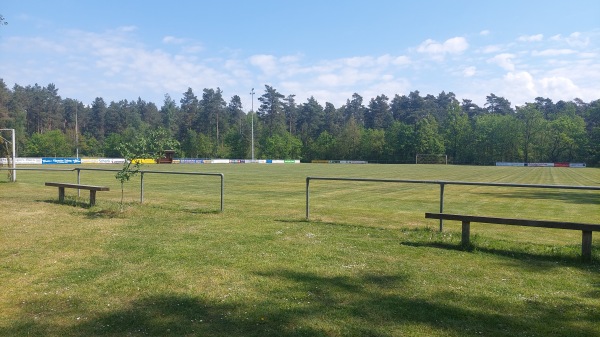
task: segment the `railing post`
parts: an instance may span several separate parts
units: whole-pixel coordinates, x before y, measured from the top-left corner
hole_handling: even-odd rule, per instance
[[[442,183],[440,183],[440,213],[443,213],[444,209],[444,191],[445,185],[442,181]],[[443,230],[443,219],[440,219],[439,226],[439,231],[442,232]]]
[[[468,221],[464,221],[463,219],[462,224],[461,244],[461,245],[466,248],[467,247],[470,245],[470,222]]]
[[[77,184],[81,184],[80,179],[80,175],[81,171],[80,168],[76,168],[75,170],[77,171]],[[77,194],[79,198],[80,196],[80,189],[77,189]]]
[[[306,180],[306,220],[309,220],[309,185],[310,177],[307,177]]]
[[[582,231],[582,257],[583,261],[587,262],[591,262],[592,242],[592,231]]]
[[[140,175],[141,179],[140,181],[141,185],[140,190],[141,188],[140,195],[140,203],[143,203],[144,199],[144,172],[142,171],[140,171]]]
[[[221,179],[221,212],[225,211],[224,210],[224,174],[221,173],[220,175]]]

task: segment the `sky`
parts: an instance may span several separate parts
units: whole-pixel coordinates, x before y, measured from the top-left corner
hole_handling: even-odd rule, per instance
[[[55,84],[61,97],[77,99],[87,105],[101,96],[106,102],[141,99],[161,107],[167,94],[178,103],[189,87],[200,100],[204,88],[221,89],[226,103],[236,94],[240,97],[245,111],[258,108],[258,97],[265,93],[265,85],[271,86],[284,96],[293,95],[299,105],[314,97],[323,107],[327,101],[340,108],[355,92],[363,97],[363,104],[380,95],[386,95],[391,101],[395,95],[406,95],[417,90],[422,96],[453,92],[459,100],[468,99],[483,107],[489,94],[507,98],[515,107],[533,101],[538,97],[569,101],[578,98],[588,102],[600,99],[600,1],[596,0],[426,0],[414,1],[392,0],[274,0],[164,1],[142,0],[1,0],[0,13],[8,24],[0,27],[0,77],[11,90],[14,85]]]

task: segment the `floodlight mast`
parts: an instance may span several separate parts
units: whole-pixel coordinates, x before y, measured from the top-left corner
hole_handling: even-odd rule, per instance
[[[253,118],[254,114],[253,105],[253,98],[255,94],[254,89],[253,87],[250,93],[251,97],[251,114],[252,112],[251,119],[251,150],[252,162],[253,164],[255,160],[254,151],[254,133]]]
[[[16,152],[15,154],[16,148],[15,133],[15,129],[0,129],[0,131],[11,131],[12,135],[11,137],[12,143],[11,141],[12,149],[12,168],[13,168],[11,176],[11,180],[12,182],[16,182]]]
[[[75,132],[76,150],[76,158],[79,158],[79,148],[78,129],[78,117],[77,104],[76,102],[75,109]]]

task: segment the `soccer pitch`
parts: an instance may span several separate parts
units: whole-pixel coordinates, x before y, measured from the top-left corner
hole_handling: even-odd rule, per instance
[[[219,210],[220,182],[215,177],[149,174],[144,177],[144,204],[140,204],[140,176],[125,184],[123,212],[120,208],[121,190],[113,172],[81,171],[81,183],[110,186],[110,192],[98,192],[96,207],[86,208],[86,192],[67,191],[67,203],[57,204],[57,189],[43,186],[45,181],[76,182],[76,172],[19,171],[17,184],[0,179],[0,209],[5,210],[0,239],[0,336],[48,335],[75,336],[105,335],[240,336],[466,336],[590,336],[599,335],[600,304],[598,298],[600,271],[600,238],[593,238],[592,264],[579,262],[581,233],[574,231],[478,224],[472,224],[472,251],[460,248],[460,223],[446,222],[440,234],[437,221],[424,219],[424,213],[439,211],[439,185],[329,181],[310,181],[310,221],[305,218],[306,177],[328,177],[600,186],[600,170],[592,168],[479,167],[442,165],[214,164],[209,165],[147,165],[143,169],[225,174],[224,211]],[[446,212],[538,219],[600,223],[600,192],[588,191],[452,185],[445,188],[444,205]],[[118,169],[118,165],[96,167]]]

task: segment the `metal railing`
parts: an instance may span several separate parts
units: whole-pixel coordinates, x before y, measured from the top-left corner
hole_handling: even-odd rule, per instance
[[[224,174],[220,173],[183,172],[165,171],[140,170],[140,203],[143,203],[144,199],[144,174],[163,174],[186,175],[211,176],[220,176],[220,211],[224,212]],[[93,171],[116,172],[121,171],[117,169],[87,168],[56,169],[48,168],[0,168],[0,170],[12,170],[35,171],[67,172],[77,171],[77,184],[81,184],[81,171]],[[80,196],[79,191],[78,189],[78,196]]]
[[[310,191],[309,193],[310,180],[344,181],[361,182],[401,183],[418,184],[436,184],[440,186],[440,190],[439,209],[442,214],[444,210],[444,193],[446,185],[486,186],[505,187],[530,188],[551,189],[591,190],[600,191],[600,186],[581,186],[559,185],[548,185],[526,184],[502,183],[469,182],[453,181],[421,180],[408,180],[386,179],[356,178],[328,177],[306,177],[306,218],[308,221],[310,216],[309,209],[309,201]],[[443,220],[440,218],[440,231],[443,231]]]
[[[211,176],[220,176],[220,211],[223,212],[224,208],[224,174],[220,173],[211,173],[189,172],[165,171],[152,171],[148,170],[146,171],[140,171],[141,181],[141,198],[140,203],[143,203],[144,187],[144,174],[163,174],[186,175],[190,175]]]

